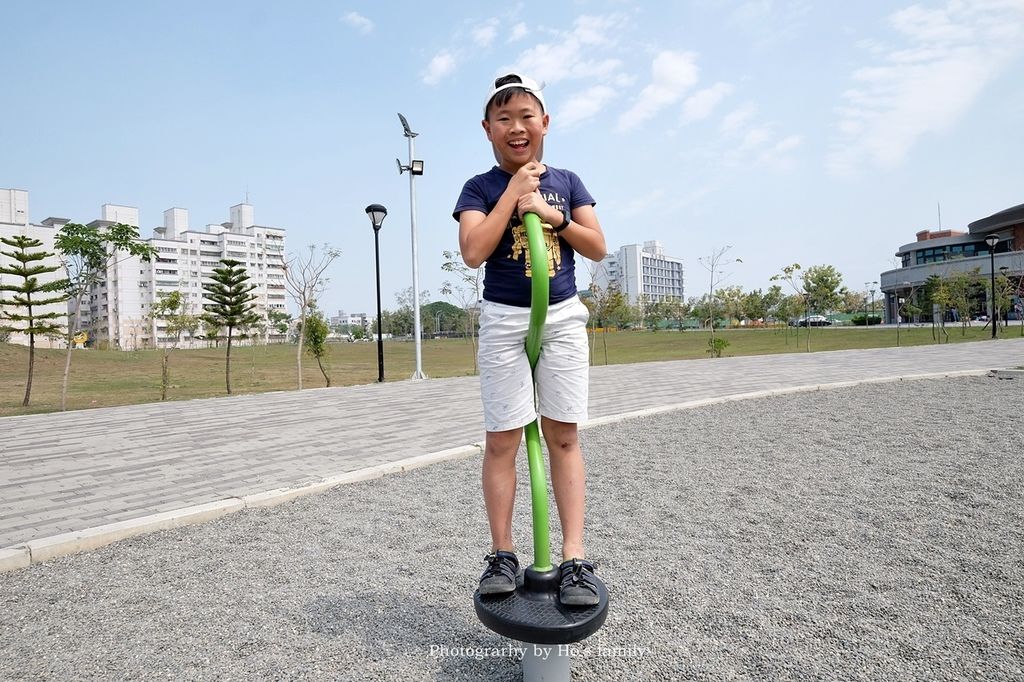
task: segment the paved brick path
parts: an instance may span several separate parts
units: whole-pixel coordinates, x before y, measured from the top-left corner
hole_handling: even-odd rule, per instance
[[[476,443],[483,437],[477,377],[465,377],[152,404],[0,419],[0,548],[19,546],[29,541],[276,489],[296,487],[365,468]],[[1024,338],[918,347],[662,362],[592,368],[591,423],[642,411],[662,409],[690,402],[810,386],[949,372],[983,371],[1024,365]]]

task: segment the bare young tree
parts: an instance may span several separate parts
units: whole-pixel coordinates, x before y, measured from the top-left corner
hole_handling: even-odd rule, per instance
[[[803,303],[804,317],[807,322],[806,351],[810,353],[810,339],[811,327],[809,319],[810,315],[809,304],[810,306],[810,297],[806,289],[805,282],[805,274],[798,262],[782,268],[782,272],[774,275],[769,279],[772,281],[783,281],[788,283],[795,293]],[[799,327],[796,333],[799,334]]]
[[[460,252],[446,250],[442,252],[443,260],[441,267],[442,271],[454,274],[456,278],[455,282],[447,280],[443,283],[439,293],[444,296],[451,296],[455,298],[465,313],[465,332],[471,341],[472,345],[474,374],[478,372],[477,361],[477,345],[476,328],[481,298],[481,283],[483,272],[482,268],[473,269],[468,267],[462,259]]]
[[[726,344],[715,340],[715,318],[716,314],[715,297],[715,289],[732,273],[724,273],[723,268],[736,263],[743,263],[740,258],[727,258],[726,254],[732,247],[728,245],[713,251],[710,255],[698,257],[698,261],[710,274],[710,284],[707,304],[711,337],[709,341],[709,352],[714,357],[720,357],[722,350]]]
[[[298,308],[299,315],[297,353],[297,388],[302,390],[302,357],[305,345],[304,337],[308,315],[325,289],[329,279],[323,275],[327,269],[341,254],[341,250],[331,247],[325,243],[319,253],[315,245],[308,245],[308,254],[301,256],[292,255],[286,263],[285,276],[288,291]]]
[[[197,327],[199,316],[188,313],[186,300],[180,289],[164,294],[159,294],[157,302],[152,306],[150,317],[154,322],[154,345],[159,347],[160,323],[164,325],[162,332],[167,336],[162,349],[161,376],[161,401],[166,400],[168,389],[170,385],[170,372],[169,365],[171,352],[178,348],[183,332]]]

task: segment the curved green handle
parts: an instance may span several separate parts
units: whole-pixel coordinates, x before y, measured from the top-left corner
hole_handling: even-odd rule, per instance
[[[526,350],[531,369],[535,368],[539,355],[549,301],[548,253],[539,217],[533,213],[527,213],[524,218],[529,250],[531,274],[531,312],[526,343]],[[538,420],[536,419],[525,427],[525,435],[530,475],[534,548],[534,569],[540,571],[552,570],[549,541],[547,484],[542,452]]]
[[[539,218],[535,213],[527,213],[524,218],[528,242],[531,268],[531,312],[526,345],[527,354],[531,369],[535,368],[539,355],[549,300],[548,253]]]

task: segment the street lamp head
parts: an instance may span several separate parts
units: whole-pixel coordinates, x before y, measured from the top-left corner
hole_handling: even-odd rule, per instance
[[[396,158],[396,162],[400,176],[406,171],[409,171],[413,175],[423,175],[424,169],[424,162],[421,160],[411,160],[410,165],[403,165],[400,160]]]
[[[372,204],[366,207],[365,211],[372,223],[374,231],[378,231],[381,227],[383,221],[387,214],[387,210],[383,205],[377,204]]]
[[[999,241],[999,237],[995,234],[991,234],[985,237],[985,242],[990,248],[994,248]]]
[[[412,131],[406,118],[400,113],[397,114],[400,120],[404,130],[403,134],[407,137],[413,138],[419,134]]]

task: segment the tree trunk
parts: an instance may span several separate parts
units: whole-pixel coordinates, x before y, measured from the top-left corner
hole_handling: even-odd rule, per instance
[[[302,373],[302,359],[306,318],[304,313],[300,318],[299,332],[298,336],[297,363],[297,386],[298,390],[302,390],[303,386]]]
[[[162,370],[161,401],[165,401],[167,397],[167,391],[169,384],[169,360],[170,350],[165,349],[162,360]]]
[[[326,381],[326,386],[329,387],[331,386],[331,381],[330,377],[324,368],[320,358],[317,356],[317,362],[322,373]]]
[[[30,332],[29,337],[30,342],[29,347],[29,363],[25,394],[22,405],[24,406],[28,406],[30,401],[31,392],[34,368],[34,359],[35,352],[34,333]]]
[[[75,314],[74,325],[69,327],[68,334],[68,345],[64,372],[62,381],[61,402],[60,407],[61,411],[65,411],[71,361],[72,352],[74,348],[74,343],[73,338],[75,331],[80,325],[82,299],[83,294],[79,293],[77,298]]]
[[[231,396],[230,366],[233,327],[228,326],[228,331],[226,351],[226,386],[227,394]]]

